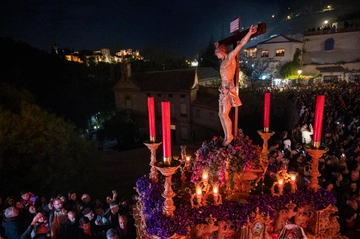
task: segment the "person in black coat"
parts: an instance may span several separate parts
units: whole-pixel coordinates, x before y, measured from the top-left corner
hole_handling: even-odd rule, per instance
[[[79,230],[80,232],[78,220],[76,218],[76,213],[73,211],[69,211],[67,214],[67,218],[64,224],[63,223],[60,227],[59,235],[59,239],[76,239],[78,238]]]
[[[33,219],[31,223],[24,232],[20,231],[17,219],[19,215],[19,212],[17,208],[12,206],[7,208],[4,213],[4,218],[2,222],[5,231],[5,235],[7,239],[26,239],[34,228],[35,224],[38,222],[39,218],[43,216],[42,213],[38,213]]]

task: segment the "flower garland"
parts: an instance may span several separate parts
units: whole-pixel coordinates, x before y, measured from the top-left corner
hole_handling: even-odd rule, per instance
[[[248,137],[244,137],[243,131],[240,128],[233,144],[226,147],[221,146],[223,139],[215,136],[212,140],[203,142],[202,146],[198,150],[196,160],[193,166],[193,172],[191,178],[191,182],[195,184],[201,180],[202,172],[207,169],[209,176],[209,180],[213,182],[218,181],[223,188],[226,184],[226,173],[228,173],[230,182],[233,186],[234,182],[233,176],[237,173],[245,172],[250,169],[254,168],[259,160],[260,151],[260,147],[252,144],[252,142]]]
[[[316,192],[308,191],[297,191],[294,193],[286,193],[279,197],[268,194],[252,195],[246,204],[235,201],[225,201],[220,205],[216,206],[212,205],[195,208],[191,208],[191,206],[187,205],[184,198],[182,204],[176,206],[174,213],[174,217],[167,217],[162,214],[163,199],[161,195],[164,189],[161,183],[155,183],[150,180],[149,175],[145,175],[138,179],[136,185],[136,189],[144,205],[143,215],[146,214],[146,230],[149,235],[154,235],[163,239],[168,238],[175,234],[185,236],[189,234],[189,227],[199,224],[206,224],[206,218],[211,215],[219,221],[232,222],[235,226],[239,228],[247,224],[248,216],[258,208],[260,213],[264,213],[274,220],[276,211],[286,208],[286,204],[293,202],[299,207],[306,205],[310,205],[316,210],[322,210],[331,204],[335,206],[336,199],[332,193],[324,189],[320,189]],[[253,219],[250,217],[250,221]]]

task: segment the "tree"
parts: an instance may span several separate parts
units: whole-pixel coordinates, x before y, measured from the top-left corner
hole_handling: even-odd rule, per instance
[[[301,50],[298,48],[297,48],[295,53],[294,54],[293,59],[292,61],[285,64],[284,64],[280,70],[280,76],[283,78],[292,78],[297,77],[297,72],[301,65],[300,62]]]
[[[275,60],[272,58],[253,58],[248,60],[240,62],[240,69],[250,82],[252,87],[260,80],[261,75],[265,74],[270,75],[270,78],[275,77],[277,72],[276,70],[278,66],[279,62],[279,61]]]
[[[85,139],[76,129],[75,125],[47,112],[36,105],[23,101],[19,107],[19,112],[14,112],[6,109],[5,105],[1,102],[4,106],[0,108],[0,172],[1,178],[0,191],[8,193],[28,188],[36,189],[40,192],[54,193],[65,192],[70,189],[84,191],[89,190],[94,191],[100,189],[99,184],[101,182],[97,177],[99,173],[97,164],[101,158],[100,152],[96,150],[89,140]]]

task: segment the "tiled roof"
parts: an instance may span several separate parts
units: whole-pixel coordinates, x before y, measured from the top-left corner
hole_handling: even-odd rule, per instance
[[[164,91],[171,92],[178,91],[176,92],[183,91],[189,91],[193,87],[195,80],[195,76],[196,68],[191,68],[187,69],[166,71],[147,72],[139,73],[133,73],[133,74],[130,80],[136,85],[143,91]]]

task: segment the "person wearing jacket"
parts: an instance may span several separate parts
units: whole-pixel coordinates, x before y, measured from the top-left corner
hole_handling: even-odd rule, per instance
[[[29,236],[35,225],[42,216],[43,216],[42,213],[38,213],[33,219],[31,223],[24,232],[20,231],[17,219],[19,215],[19,210],[15,207],[12,206],[7,208],[6,209],[4,213],[4,218],[2,222],[2,224],[5,230],[5,235],[7,239],[25,239]]]

